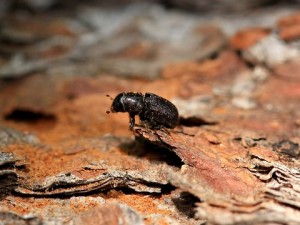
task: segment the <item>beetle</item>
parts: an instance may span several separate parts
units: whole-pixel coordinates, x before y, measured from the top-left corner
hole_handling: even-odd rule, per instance
[[[138,92],[122,92],[114,98],[109,112],[117,113],[118,112],[128,112],[129,114],[130,122],[129,129],[132,130],[135,125],[135,116],[138,115],[141,122],[151,129],[169,128],[174,129],[178,123],[179,115],[176,106],[169,101],[155,94],[151,93],[147,93],[143,94]]]

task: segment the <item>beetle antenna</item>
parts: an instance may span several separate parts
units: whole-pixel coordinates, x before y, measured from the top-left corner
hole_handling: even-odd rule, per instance
[[[113,102],[114,99],[108,94],[106,94],[106,97],[109,97]],[[111,110],[107,110],[106,113],[108,114],[112,112]]]
[[[108,97],[112,100],[114,99],[108,94],[105,96]]]

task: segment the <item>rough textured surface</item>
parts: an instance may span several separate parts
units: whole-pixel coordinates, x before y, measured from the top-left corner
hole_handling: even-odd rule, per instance
[[[116,225],[120,224],[129,225],[143,225],[144,223],[140,215],[138,214],[128,206],[121,204],[116,204],[111,203],[109,204],[104,205],[106,206],[95,207],[92,209],[80,215],[76,218],[75,218],[69,223],[72,224],[78,225],[85,224],[95,225],[98,224],[102,225],[109,224]]]
[[[222,224],[247,223],[255,224],[271,222],[285,224],[295,224],[299,223],[298,216],[294,217],[300,212],[294,209],[299,207],[298,185],[299,171],[297,162],[289,162],[285,159],[280,160],[274,152],[274,144],[270,143],[266,138],[262,137],[251,139],[248,137],[243,144],[243,138],[238,136],[234,137],[232,135],[218,127],[218,129],[212,128],[204,128],[199,131],[191,130],[187,133],[181,131],[166,133],[159,131],[151,131],[140,129],[135,129],[136,135],[141,135],[149,141],[165,147],[174,152],[181,158],[184,164],[179,172],[169,171],[169,180],[173,185],[193,194],[199,198],[202,202],[197,204],[197,211],[196,215],[200,218],[204,218],[213,223]]]
[[[296,5],[275,5],[273,1],[267,1],[271,5],[251,11],[249,7],[258,6],[258,1],[244,1],[233,6],[232,1],[214,1],[217,5],[196,5],[195,1],[158,1],[114,1],[104,4],[92,0],[74,4],[73,0],[61,2],[54,0],[32,1],[0,1],[0,124],[0,221],[6,224],[158,224],[285,224],[299,224],[300,206],[299,192],[300,120],[300,91],[299,12],[295,12]],[[177,106],[180,115],[179,124],[175,129],[152,130],[137,123],[133,131],[128,131],[128,114],[105,114],[113,101],[106,95],[115,96],[119,93],[130,91],[154,93],[169,100]],[[217,6],[237,12],[222,14],[215,11]],[[203,8],[212,10],[205,13],[195,13]],[[187,10],[190,6],[194,8],[193,13]]]
[[[16,161],[17,161],[12,153],[4,152],[0,152],[0,198],[1,200],[4,196],[9,194],[16,188],[17,184],[17,173],[15,167],[16,169]]]

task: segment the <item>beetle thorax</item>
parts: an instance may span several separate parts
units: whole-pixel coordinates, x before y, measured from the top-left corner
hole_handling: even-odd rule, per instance
[[[134,114],[138,114],[143,110],[144,104],[143,96],[139,95],[133,95],[125,94],[121,97],[120,101],[122,105],[125,112],[133,113]]]

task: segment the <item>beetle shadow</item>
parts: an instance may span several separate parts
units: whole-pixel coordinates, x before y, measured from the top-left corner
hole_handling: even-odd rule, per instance
[[[191,116],[189,117],[180,117],[179,120],[178,125],[189,127],[198,127],[208,125],[214,125],[219,124],[215,121],[208,121],[200,117],[196,116]]]
[[[146,159],[152,162],[164,162],[171,166],[179,167],[180,168],[183,164],[182,160],[173,152],[171,151],[167,148],[156,145],[145,139],[141,137],[136,137],[133,141],[119,144],[119,147],[122,151],[129,155],[131,155],[140,158]]]
[[[201,200],[188,192],[181,192],[178,197],[174,197],[173,196],[172,201],[176,207],[179,212],[185,215],[189,218],[194,218],[195,216],[196,211],[195,210],[195,206],[197,202],[201,202]]]

